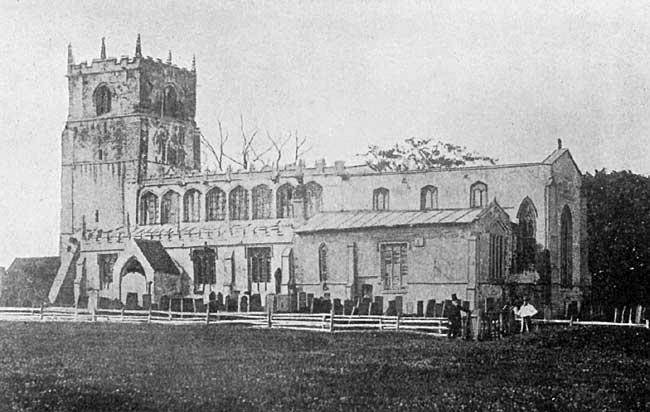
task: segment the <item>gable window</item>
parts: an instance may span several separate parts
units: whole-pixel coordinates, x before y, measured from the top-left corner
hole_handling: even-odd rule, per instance
[[[145,225],[149,225],[157,223],[158,205],[158,198],[154,193],[148,192],[141,197],[140,208],[140,220],[141,224]]]
[[[571,212],[568,206],[565,206],[562,212],[560,230],[560,282],[562,287],[570,287],[572,283],[573,265],[573,254],[572,245],[573,241],[572,226],[572,217]]]
[[[373,210],[389,210],[389,190],[383,187],[373,190]]]
[[[179,210],[180,197],[179,194],[173,191],[169,191],[163,195],[161,205],[161,224],[171,224],[179,222],[180,219]]]
[[[100,290],[104,290],[108,289],[113,281],[113,271],[114,265],[117,259],[117,253],[112,253],[110,254],[97,254],[97,261],[99,268],[99,272]]]
[[[488,189],[486,184],[482,182],[475,182],[470,188],[470,208],[481,208],[487,206],[488,193]]]
[[[420,210],[432,210],[438,208],[438,191],[436,187],[431,185],[427,185],[421,189],[420,198]]]
[[[327,259],[328,249],[326,243],[321,243],[318,249],[318,260],[319,268],[318,266],[319,274],[319,282],[323,283],[327,282],[328,278],[328,266]]]
[[[109,89],[106,85],[100,85],[95,91],[94,96],[96,111],[97,116],[107,113],[111,112],[111,93]]]
[[[406,285],[406,278],[408,273],[407,256],[407,243],[386,243],[380,245],[380,266],[382,283],[384,290],[396,290],[403,289]]]
[[[312,216],[321,211],[322,203],[322,186],[317,183],[312,181],[305,185],[305,217],[308,218]]]
[[[257,284],[259,291],[259,283],[268,283],[271,279],[271,247],[253,247],[247,249],[248,262],[249,284]]]
[[[526,197],[521,204],[517,216],[519,222],[516,229],[517,236],[516,240],[515,263],[516,263],[515,272],[519,272],[525,270],[534,270],[536,258],[536,224],[537,212],[530,198]]]
[[[252,219],[267,219],[271,218],[271,205],[272,193],[270,188],[266,185],[262,184],[257,186],[252,189],[252,200],[253,206],[252,215]]]
[[[204,285],[216,284],[216,251],[212,248],[204,247],[193,250],[191,256],[193,264],[194,274],[195,293],[202,293]]]
[[[212,221],[225,220],[226,216],[226,195],[224,191],[217,187],[216,187],[207,192],[206,197],[206,221]]]
[[[164,90],[163,103],[163,115],[172,117],[176,116],[178,107],[178,98],[177,93],[175,89],[172,85],[168,85]]]
[[[503,235],[489,234],[489,280],[495,282],[501,281],[504,277],[505,265],[504,266],[505,258],[505,244]]]
[[[277,218],[286,218],[293,217],[293,207],[292,203],[293,193],[293,188],[291,184],[285,183],[278,188],[276,192],[276,208]]]
[[[230,220],[247,220],[249,215],[248,214],[248,191],[241,186],[238,186],[230,192],[229,197]]]
[[[183,222],[198,222],[200,219],[200,192],[195,189],[189,189],[185,194],[183,198]]]

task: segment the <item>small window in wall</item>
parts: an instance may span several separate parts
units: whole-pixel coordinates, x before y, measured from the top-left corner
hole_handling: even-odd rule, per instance
[[[378,188],[373,191],[373,210],[389,210],[389,190],[385,188]]]
[[[572,217],[571,212],[568,206],[565,206],[561,214],[560,237],[560,282],[562,287],[571,287],[573,270],[573,240]]]
[[[257,284],[259,289],[259,283],[267,283],[271,281],[271,247],[254,247],[247,249],[249,276],[249,282],[253,284]]]
[[[184,194],[183,201],[183,222],[198,222],[200,219],[200,192],[195,189],[190,189]]]
[[[481,208],[487,206],[488,193],[488,189],[486,184],[482,182],[477,182],[472,184],[470,188],[470,208]]]
[[[323,283],[327,282],[328,278],[328,249],[326,243],[321,243],[318,249],[319,281]]]
[[[95,210],[95,223],[98,223],[99,221],[99,210]]]
[[[157,223],[158,205],[158,198],[154,193],[148,192],[141,197],[140,208],[140,220],[141,224],[146,225],[151,225]]]
[[[293,186],[287,183],[285,183],[278,188],[276,194],[276,208],[277,218],[288,218],[293,217],[293,207],[292,203],[293,197]]]
[[[252,200],[253,206],[252,215],[252,219],[267,219],[271,218],[271,213],[272,191],[267,185],[261,184],[262,185],[255,186],[252,190]]]
[[[382,282],[384,290],[398,290],[406,287],[406,280],[408,272],[407,255],[408,243],[386,243],[380,245],[380,266]]]
[[[230,192],[229,196],[230,220],[247,220],[249,215],[248,212],[248,191],[241,186],[238,186]]]
[[[305,217],[309,218],[313,216],[317,213],[321,211],[322,203],[322,192],[323,190],[321,185],[313,181],[309,182],[305,185]]]
[[[498,282],[503,281],[505,269],[505,242],[504,237],[500,235],[490,234],[489,237],[489,280],[493,282]]]
[[[117,254],[112,253],[110,254],[97,254],[97,260],[99,269],[99,273],[100,289],[104,290],[108,289],[113,281],[113,268],[115,263],[117,259]]]
[[[111,93],[109,89],[106,85],[100,85],[95,91],[94,96],[96,111],[97,116],[107,113],[111,112]]]
[[[216,187],[207,192],[206,197],[206,221],[214,221],[225,220],[226,216],[226,195],[224,191],[217,187]]]
[[[194,278],[195,292],[200,293],[203,289],[204,285],[216,284],[216,251],[212,248],[204,247],[195,249],[192,252],[192,258],[194,273]]]
[[[421,189],[420,198],[420,210],[430,210],[438,208],[438,191],[436,187],[431,185],[427,185]]]

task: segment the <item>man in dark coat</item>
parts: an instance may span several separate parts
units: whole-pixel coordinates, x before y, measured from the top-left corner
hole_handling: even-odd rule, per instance
[[[469,313],[469,311],[461,306],[461,301],[457,298],[456,294],[452,294],[452,302],[451,306],[447,308],[448,326],[448,338],[455,338],[461,336],[461,311]]]

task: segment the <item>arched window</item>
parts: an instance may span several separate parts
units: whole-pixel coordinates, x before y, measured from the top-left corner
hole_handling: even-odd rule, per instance
[[[389,210],[389,190],[383,187],[373,190],[373,210]]]
[[[293,217],[293,209],[292,205],[293,191],[293,187],[289,183],[285,183],[278,188],[276,192],[276,208],[277,218],[286,218]]]
[[[272,191],[267,185],[261,184],[262,185],[255,186],[252,190],[252,201],[253,205],[252,214],[252,219],[267,219],[271,218]]]
[[[572,216],[569,207],[565,205],[561,215],[560,236],[560,282],[563,287],[570,287],[572,282],[573,262],[573,249]]]
[[[476,182],[470,186],[470,208],[481,208],[487,206],[488,193],[488,189],[486,184],[482,182]]]
[[[536,225],[537,211],[531,199],[527,197],[521,202],[517,216],[519,223],[517,227],[516,258],[516,264],[515,271],[520,272],[524,270],[534,270],[536,258]]]
[[[158,208],[158,198],[154,193],[148,192],[141,196],[140,207],[140,223],[144,225],[148,225],[155,224],[157,220]]]
[[[101,85],[95,90],[94,97],[96,109],[97,116],[107,113],[111,112],[111,93],[109,89],[106,85]]]
[[[420,210],[430,210],[438,208],[438,191],[436,187],[431,185],[427,185],[421,189],[420,198]]]
[[[207,192],[206,197],[206,221],[212,221],[225,220],[226,216],[226,195],[224,191],[217,187],[216,187]]]
[[[327,257],[328,249],[326,243],[321,243],[318,249],[318,253],[319,275],[319,281],[322,283],[327,282],[328,278],[328,270]]]
[[[161,203],[161,224],[173,224],[178,222],[180,218],[179,211],[180,195],[173,191],[169,191],[163,195]]]
[[[229,192],[229,202],[230,220],[247,220],[249,215],[248,214],[248,191],[241,186],[238,186]]]
[[[305,217],[309,218],[317,213],[321,211],[322,203],[322,186],[315,182],[311,181],[305,185]]]
[[[184,194],[183,201],[183,222],[196,222],[200,221],[200,192],[195,189],[190,189]]]
[[[164,88],[163,109],[163,116],[176,116],[178,107],[178,98],[177,93],[173,85],[169,85]]]

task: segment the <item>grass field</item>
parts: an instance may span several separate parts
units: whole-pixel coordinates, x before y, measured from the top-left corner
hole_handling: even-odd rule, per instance
[[[308,410],[455,410],[506,411],[648,410],[650,406],[650,332],[642,329],[578,329],[547,332],[495,342],[468,342],[397,333],[364,333],[332,334],[255,329],[237,327],[48,323],[0,323],[0,410],[120,411],[125,410],[151,411]]]

